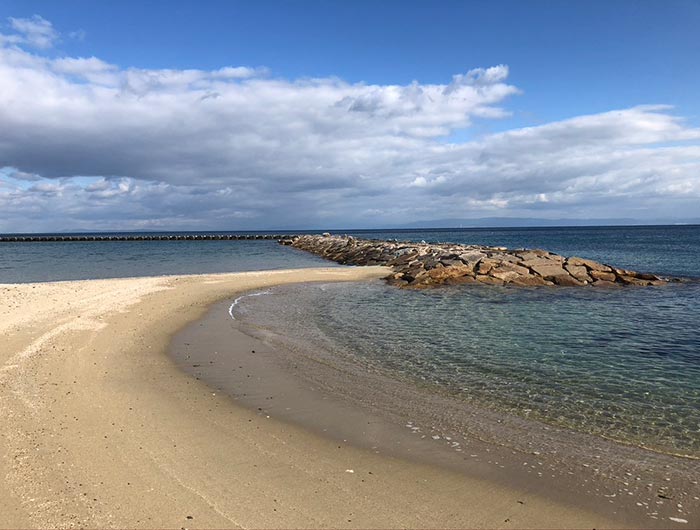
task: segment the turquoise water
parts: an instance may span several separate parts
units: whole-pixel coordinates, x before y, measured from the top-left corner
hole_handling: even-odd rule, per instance
[[[607,290],[581,289],[527,289],[474,286],[451,287],[419,292],[391,288],[381,283],[352,285],[342,284],[277,288],[267,296],[246,299],[240,308],[242,319],[252,318],[273,330],[336,352],[385,371],[487,407],[666,452],[700,457],[700,284],[694,282],[656,288]],[[356,235],[390,238],[544,248],[567,255],[578,255],[637,270],[696,278],[700,278],[700,227],[696,226],[656,227],[565,228],[390,232]]]
[[[272,289],[268,295],[243,299],[235,318],[275,331],[279,335],[342,355],[398,378],[411,380],[479,405],[674,454],[700,456],[700,288],[698,284],[639,289],[598,290],[590,289],[524,289],[475,286],[450,287],[427,291],[400,290],[379,283],[288,286]]]

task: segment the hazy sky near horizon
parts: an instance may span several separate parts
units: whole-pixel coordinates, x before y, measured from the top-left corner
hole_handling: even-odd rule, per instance
[[[0,6],[0,232],[76,230],[338,228],[397,226],[419,220],[491,217],[672,220],[700,218],[700,3],[694,1],[528,2],[301,2],[116,2],[5,0]]]

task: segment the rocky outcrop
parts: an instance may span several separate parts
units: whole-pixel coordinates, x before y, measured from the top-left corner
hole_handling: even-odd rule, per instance
[[[389,283],[403,287],[423,288],[436,285],[478,283],[494,285],[535,286],[592,286],[607,287],[631,285],[645,286],[666,284],[669,280],[654,275],[617,268],[579,257],[565,257],[543,250],[510,250],[503,247],[489,247],[469,245],[421,243],[357,239],[351,236],[332,236],[326,233],[320,236],[314,235],[297,236],[279,242],[342,264],[355,265],[381,265],[390,267],[394,272],[386,278]]]

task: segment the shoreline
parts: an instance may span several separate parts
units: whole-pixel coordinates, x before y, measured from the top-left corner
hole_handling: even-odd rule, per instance
[[[290,342],[270,329],[256,327],[254,314],[246,322],[230,320],[227,303],[213,306],[202,319],[179,332],[172,341],[169,352],[181,369],[260,414],[273,416],[323,436],[392,457],[424,463],[502,486],[519,488],[539,496],[617,519],[617,525],[643,527],[668,526],[669,517],[686,518],[694,512],[700,488],[692,484],[696,462],[548,424],[480,407],[406,380],[356,364],[357,359],[343,359],[332,353],[319,354],[302,344]],[[679,513],[676,502],[683,503],[685,513]]]
[[[240,293],[283,283],[310,281],[354,281],[386,276],[385,268],[335,268],[325,269],[0,285],[0,329],[6,339],[0,349],[0,412],[5,420],[0,428],[0,526],[7,527],[330,527],[491,527],[508,525],[522,527],[620,527],[619,521],[427,465],[375,454],[346,444],[338,444],[281,421],[256,414],[180,371],[165,353],[174,332],[197,320],[215,303]]]

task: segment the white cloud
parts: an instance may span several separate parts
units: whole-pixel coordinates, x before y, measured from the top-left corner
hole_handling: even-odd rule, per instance
[[[117,67],[101,60],[93,56],[88,58],[77,58],[65,57],[53,60],[51,63],[54,71],[60,74],[69,74],[81,76],[112,71],[116,71]]]
[[[8,19],[11,27],[18,33],[11,36],[4,36],[5,42],[9,42],[14,44],[23,43],[39,49],[50,49],[58,38],[58,34],[55,30],[50,22],[38,15],[35,15],[30,18],[15,18],[11,17]]]
[[[235,67],[223,67],[210,73],[212,78],[233,79],[241,79],[265,75],[269,72],[265,68]]]
[[[227,66],[214,71],[122,68],[96,57],[48,58],[21,48],[30,41],[4,38],[0,43],[0,167],[16,168],[0,174],[1,232],[16,229],[139,227],[261,227],[396,224],[420,219],[498,215],[580,217],[696,215],[700,192],[700,133],[666,106],[634,107],[494,134],[461,143],[448,143],[448,135],[479,120],[509,116],[503,104],[520,90],[508,82],[508,66],[473,69],[442,84],[373,85],[328,78],[287,80],[271,77],[265,68]],[[11,175],[13,170],[40,180],[30,187]],[[19,38],[28,40],[26,26]]]

